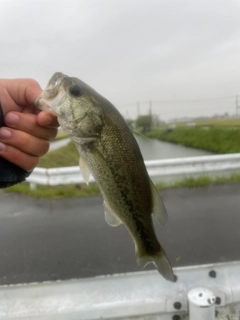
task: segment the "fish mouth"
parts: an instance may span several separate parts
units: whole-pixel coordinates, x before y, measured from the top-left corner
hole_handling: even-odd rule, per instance
[[[57,72],[52,76],[47,85],[47,86],[40,95],[34,102],[34,104],[38,109],[47,111],[55,115],[59,115],[58,114],[56,109],[59,103],[60,103],[64,100],[65,96],[65,91],[62,85],[64,80],[65,79],[69,77],[60,72]]]
[[[48,83],[46,89],[44,91],[47,93],[45,94],[50,96],[47,98],[51,99],[51,96],[57,95],[56,94],[59,88],[62,83],[64,78],[68,78],[69,77],[60,72],[56,72],[51,78]]]

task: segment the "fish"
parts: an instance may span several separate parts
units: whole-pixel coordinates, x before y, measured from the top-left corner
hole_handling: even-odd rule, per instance
[[[159,223],[163,225],[167,222],[167,212],[160,196],[149,176],[138,144],[131,130],[118,110],[109,101],[88,85],[76,77],[70,77],[60,72],[56,72],[49,81],[46,88],[35,101],[35,106],[39,109],[55,114],[61,127],[73,140],[80,155],[79,165],[84,180],[88,184],[91,173],[99,187],[103,198],[104,211],[106,222],[112,226],[124,225],[134,241],[137,264],[142,268],[149,263],[153,263],[161,275],[168,281],[177,281],[163,247],[160,244],[156,236],[153,225],[152,216],[154,216]]]

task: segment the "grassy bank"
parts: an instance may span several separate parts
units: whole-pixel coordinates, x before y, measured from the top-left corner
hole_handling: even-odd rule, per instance
[[[49,168],[61,167],[72,166],[77,166],[79,163],[79,154],[74,143],[70,142],[69,144],[59,149],[48,152],[47,154],[40,158],[39,162],[38,167]]]
[[[185,146],[207,150],[212,152],[221,154],[230,153],[236,153],[240,152],[240,128],[235,128],[211,127],[207,130],[203,128],[193,127],[195,128],[177,128],[173,130],[164,131],[156,130],[148,133],[147,136],[151,138],[156,138],[165,141],[180,144]]]
[[[189,122],[194,122],[195,124],[195,126],[216,126],[227,127],[240,126],[240,119],[239,117],[237,118],[223,118],[209,119],[198,121],[194,121],[183,122],[179,122],[171,123],[175,125],[177,126],[175,127],[186,127]]]
[[[55,137],[54,141],[62,140],[63,139],[68,138],[68,135],[64,132],[60,130],[59,130],[56,137]]]
[[[183,178],[173,183],[166,184],[162,183],[160,183],[156,185],[157,189],[162,190],[160,189],[175,188],[187,188],[204,187],[210,185],[218,185],[228,183],[239,183],[240,181],[240,174],[238,173],[233,173],[232,175],[228,176],[217,177],[213,178],[206,175],[203,175],[195,178],[193,177],[189,177]]]
[[[240,130],[226,130],[219,128],[206,130],[194,128],[178,128],[170,132],[162,131],[153,131],[149,133],[148,137],[156,138],[167,141],[184,144],[184,145],[208,150],[218,153],[240,152]],[[29,183],[22,183],[6,189],[4,190],[7,192],[14,192],[27,195],[38,198],[54,198],[77,197],[84,197],[99,194],[100,192],[98,187],[96,184],[84,185],[68,185],[51,187],[49,186],[37,186],[37,190],[30,190]],[[77,166],[79,162],[79,154],[73,142],[70,142],[68,145],[60,149],[49,152],[39,160],[39,167],[51,168],[69,166]],[[173,183],[159,183],[157,186],[158,189],[174,188],[179,188],[188,187],[186,188],[205,186],[212,184],[218,184],[240,182],[240,174],[234,174],[229,177],[213,178],[206,176],[201,176],[197,178],[185,178]]]
[[[91,185],[87,186],[86,184],[80,185],[70,185],[50,186],[38,185],[36,189],[35,190],[31,190],[29,184],[26,182],[13,186],[5,189],[4,188],[5,192],[12,192],[16,193],[23,194],[37,198],[58,198],[81,197],[86,197],[94,195],[100,194],[100,191],[97,185],[98,184],[92,183]]]
[[[93,183],[88,186],[84,184],[82,185],[77,185],[55,186],[52,187],[48,186],[37,186],[37,189],[33,190],[30,189],[29,184],[25,182],[6,189],[5,188],[5,192],[13,192],[30,196],[37,198],[59,198],[80,197],[84,197],[96,195],[100,194],[100,191],[97,185]],[[201,176],[196,178],[188,177],[179,180],[173,183],[159,183],[155,186],[160,190],[164,190],[170,188],[189,188],[202,187],[210,185],[215,185],[227,183],[240,183],[240,174],[233,174],[228,177],[221,177],[211,178],[207,176]]]

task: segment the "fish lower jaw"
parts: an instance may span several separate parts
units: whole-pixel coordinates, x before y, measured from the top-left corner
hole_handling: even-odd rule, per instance
[[[54,92],[50,90],[44,90],[41,94],[34,102],[35,105],[38,109],[46,111],[53,114],[54,115],[59,116],[59,112],[57,112],[59,109],[60,105],[64,102],[66,98],[66,94],[63,88],[59,88],[58,92],[56,92],[57,94]]]
[[[46,111],[56,116],[58,116],[58,114],[53,110],[49,104],[49,102],[46,102],[43,98],[39,97],[34,101],[34,105],[38,108],[37,109],[44,111]]]

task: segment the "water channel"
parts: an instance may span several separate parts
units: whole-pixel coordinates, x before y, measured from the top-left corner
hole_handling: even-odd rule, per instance
[[[212,153],[204,150],[186,147],[184,146],[162,141],[155,139],[150,139],[144,136],[134,135],[140,147],[144,160],[153,160],[168,159],[189,157],[202,156],[207,155],[211,155]],[[55,150],[64,146],[68,144],[71,140],[68,138],[53,142],[52,142],[50,146],[50,151]],[[182,179],[185,176],[178,176],[166,177],[156,177],[151,179],[156,183],[161,181],[170,182],[174,182]]]
[[[204,150],[186,147],[181,145],[165,142],[155,139],[150,139],[146,137],[139,136],[135,136],[136,139],[140,147],[144,160],[149,160],[168,159],[177,158],[190,157],[208,155],[210,155],[214,153],[212,153]]]
[[[144,158],[146,160],[170,159],[174,158],[191,157],[205,155],[209,155],[213,153],[204,150],[185,147],[184,146],[162,141],[155,139],[150,139],[146,137],[139,136],[135,136],[136,139],[139,145]],[[59,140],[51,143],[50,147],[50,151],[55,150],[62,147],[66,145],[70,142],[70,137],[65,139]]]

